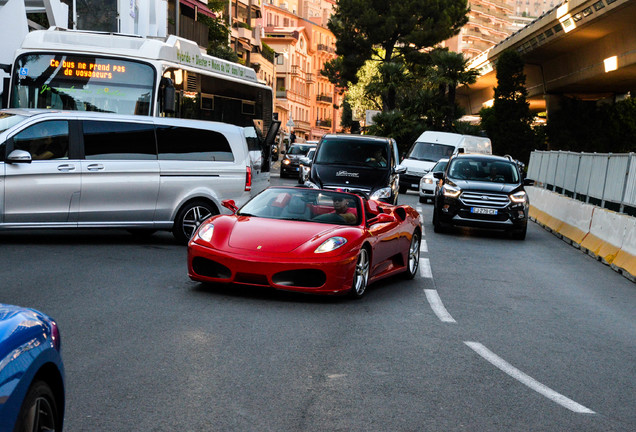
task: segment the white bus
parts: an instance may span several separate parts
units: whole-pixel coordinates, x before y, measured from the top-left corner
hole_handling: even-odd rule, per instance
[[[166,40],[123,35],[52,28],[28,33],[15,57],[9,85],[8,108],[41,108],[105,112],[121,114],[174,117],[218,121],[246,127],[247,135],[251,135],[250,150],[260,150],[262,154],[262,171],[269,172],[270,143],[277,132],[279,124],[273,120],[273,104],[272,89],[259,81],[253,69],[207,55],[194,42],[171,35]],[[248,131],[254,125],[253,132]]]

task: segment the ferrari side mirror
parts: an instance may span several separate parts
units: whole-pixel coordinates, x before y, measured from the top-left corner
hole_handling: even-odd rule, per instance
[[[229,199],[227,200],[223,200],[221,204],[226,208],[230,210],[234,215],[238,209],[238,208],[236,205],[234,200]]]

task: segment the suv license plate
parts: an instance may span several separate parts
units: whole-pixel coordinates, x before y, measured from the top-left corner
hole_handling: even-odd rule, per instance
[[[477,214],[496,215],[497,215],[498,211],[497,209],[484,208],[480,208],[475,207],[471,208],[471,213]]]

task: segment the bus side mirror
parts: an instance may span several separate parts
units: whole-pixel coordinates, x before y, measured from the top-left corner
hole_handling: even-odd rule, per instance
[[[162,98],[161,102],[162,112],[169,113],[175,113],[175,90],[173,82],[170,78],[163,77],[160,82]]]

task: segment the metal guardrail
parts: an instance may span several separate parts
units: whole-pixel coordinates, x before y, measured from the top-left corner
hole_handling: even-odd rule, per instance
[[[636,154],[588,153],[578,153],[566,151],[533,151],[530,156],[527,177],[536,181],[538,186],[570,197],[585,202],[619,212],[636,216]]]

